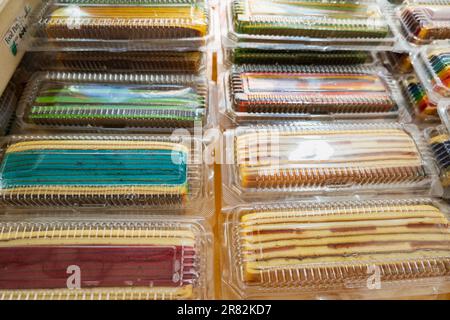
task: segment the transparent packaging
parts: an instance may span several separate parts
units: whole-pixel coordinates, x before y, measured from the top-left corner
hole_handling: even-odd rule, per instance
[[[155,50],[179,48],[199,48],[207,45],[212,36],[210,24],[212,18],[209,4],[207,0],[94,0],[90,1],[70,0],[50,0],[42,2],[42,6],[37,9],[33,21],[31,35],[31,46],[33,50],[51,50],[61,48],[76,50],[121,49],[148,49]]]
[[[0,183],[0,206],[35,207],[44,207],[48,206],[97,208],[113,206],[118,207],[178,208],[181,214],[189,214],[198,216],[211,214],[214,200],[212,193],[213,170],[203,160],[203,156],[211,151],[207,143],[199,139],[186,136],[175,137],[148,135],[51,135],[33,136],[13,136],[5,138],[1,146]]]
[[[202,76],[188,75],[153,74],[63,72],[40,72],[35,74],[28,83],[20,101],[17,113],[17,126],[21,132],[51,130],[99,132],[112,131],[116,130],[170,132],[178,128],[192,129],[197,126],[202,127],[207,124],[207,119],[209,99],[208,80]]]
[[[377,53],[377,57],[388,70],[393,74],[407,74],[413,71],[411,60],[409,53],[400,52],[402,53],[394,52],[384,52],[386,51]]]
[[[225,46],[245,46],[249,44],[257,44],[253,47],[278,48],[315,47],[376,48],[392,49],[396,44],[396,39],[389,22],[393,13],[388,5],[380,2],[368,0],[358,1],[348,0],[342,1],[290,0],[286,1],[278,0],[228,0],[223,7],[226,24]]]
[[[441,194],[436,172],[430,152],[417,127],[413,125],[365,123],[338,124],[305,123],[294,125],[290,124],[275,126],[248,126],[226,131],[224,135],[225,143],[225,163],[223,171],[224,204],[229,205],[246,201],[255,201],[270,198],[291,198],[308,195],[320,195],[332,192],[336,194],[367,194],[416,192]]]
[[[14,112],[17,106],[16,86],[14,83],[10,82],[0,96],[0,135],[2,136],[6,135],[10,128]]]
[[[428,94],[421,82],[415,74],[411,74],[404,76],[401,80],[401,84],[404,92],[417,119],[424,121],[439,121],[437,110],[437,105],[434,101],[430,99]]]
[[[450,130],[450,99],[443,99],[439,101],[438,109],[439,115],[442,122],[445,126],[447,130]]]
[[[230,48],[225,50],[226,57],[225,60],[229,65],[236,64],[285,64],[289,65],[296,64],[306,65],[325,64],[347,65],[360,64],[368,64],[374,62],[374,56],[369,51],[352,51],[342,50],[326,51],[304,50],[285,50],[249,48]]]
[[[415,71],[427,93],[430,99],[437,105],[442,98],[450,98],[450,83],[449,78],[450,58],[450,50],[444,47],[428,46],[424,46],[414,56],[413,62]]]
[[[424,290],[429,294],[448,291],[450,287],[450,237],[447,205],[436,199],[411,197],[402,199],[382,198],[360,200],[306,201],[244,205],[228,209],[224,226],[225,237],[223,251],[225,267],[224,280],[240,298],[297,298],[309,293],[317,299],[343,295],[361,298],[368,298],[378,295],[385,298],[397,293],[401,296],[412,295],[417,291]]]
[[[125,219],[98,216],[94,218],[1,218],[0,223],[0,259],[2,267],[0,278],[0,300],[141,300],[210,299],[213,291],[211,268],[212,254],[212,235],[200,221],[165,217],[133,217]]]
[[[420,0],[416,1],[412,0],[405,3],[405,5],[398,8],[397,13],[403,33],[407,40],[415,44],[426,44],[434,42],[437,42],[448,45],[450,38],[450,0]]]
[[[225,74],[222,85],[225,89],[221,110],[223,114],[235,124],[252,123],[272,123],[289,120],[364,119],[389,119],[393,121],[400,119],[405,123],[411,120],[405,108],[405,103],[400,89],[394,79],[384,68],[367,65],[346,66],[340,65],[305,66],[299,65],[234,65],[229,72]]]
[[[30,52],[25,55],[23,64],[27,69],[39,71],[61,71],[100,72],[140,72],[163,73],[183,73],[192,74],[201,72],[206,66],[206,53],[199,51],[134,51],[118,52],[96,51],[64,51],[62,52]]]
[[[424,130],[424,134],[428,144],[433,152],[435,162],[437,167],[439,171],[440,180],[444,191],[443,197],[447,199],[450,198],[450,136],[447,129],[443,126],[439,126],[437,127],[429,127]]]

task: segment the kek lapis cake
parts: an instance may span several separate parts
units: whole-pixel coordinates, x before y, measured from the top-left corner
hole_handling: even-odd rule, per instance
[[[198,186],[193,187],[191,179],[193,174],[200,175],[196,166],[190,164],[191,148],[181,143],[173,142],[168,139],[142,138],[95,137],[66,137],[61,137],[14,140],[5,147],[0,166],[1,203],[19,206],[33,206],[50,205],[73,206],[108,205],[116,206],[181,205],[192,195],[198,191]]]
[[[235,212],[236,217],[229,217],[228,234],[232,248],[231,265],[236,266],[235,270],[239,288],[248,295],[281,293],[292,294],[310,290],[357,289],[367,289],[367,278],[377,270],[383,289],[396,282],[398,287],[411,285],[411,281],[438,281],[450,275],[450,237],[447,215],[437,204],[430,200],[414,199],[410,200],[374,200],[364,201],[284,203],[242,208]]]
[[[204,298],[204,283],[206,268],[204,247],[205,235],[200,233],[201,228],[188,222],[174,222],[169,218],[162,221],[151,217],[145,220],[109,221],[100,219],[96,222],[55,220],[51,221],[1,222],[0,227],[0,299],[88,300],[115,299],[125,300],[172,299],[197,299]]]

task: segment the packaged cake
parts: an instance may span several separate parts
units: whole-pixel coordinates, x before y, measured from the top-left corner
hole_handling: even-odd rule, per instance
[[[8,221],[2,218],[0,222],[0,263],[2,270],[0,277],[0,300],[117,300],[210,299],[213,288],[211,284],[211,235],[203,225],[194,220],[152,217],[123,219],[97,217],[96,219],[40,218],[27,218]]]
[[[445,47],[425,46],[414,56],[414,66],[416,71],[429,95],[437,104],[441,98],[450,97],[450,76],[449,72],[450,66],[450,49],[446,49]]]
[[[414,112],[419,119],[432,119],[437,120],[437,105],[430,99],[428,94],[422,84],[419,80],[416,75],[412,74],[403,78],[401,82],[406,95]]]
[[[449,198],[450,196],[450,136],[447,129],[441,125],[437,127],[430,127],[425,129],[424,134],[426,138],[427,142],[432,150],[434,158],[436,165],[439,169],[441,183],[444,189],[444,198]]]
[[[97,131],[128,128],[132,130],[171,131],[177,128],[183,128],[190,129],[197,125],[201,127],[206,121],[208,98],[208,81],[205,77],[190,75],[151,74],[60,72],[42,72],[35,74],[28,84],[22,96],[17,114],[18,124],[21,130],[35,130],[52,129],[86,131]]]
[[[398,14],[404,34],[409,41],[416,44],[426,44],[435,41],[450,40],[450,1],[446,0],[432,0],[422,1],[420,0],[408,2],[400,9]]]
[[[300,65],[235,65],[224,79],[226,87],[226,115],[237,122],[256,121],[266,121],[270,122],[297,119],[320,118],[356,119],[379,118],[390,118],[395,120],[401,117],[407,117],[404,108],[404,102],[399,89],[396,83],[385,69],[368,65],[345,66],[337,65],[308,66]]]
[[[125,206],[144,207],[173,207],[187,210],[209,205],[210,185],[208,169],[200,161],[203,148],[203,143],[197,139],[182,137],[123,135],[119,136],[109,135],[105,136],[95,135],[45,135],[43,136],[14,136],[7,138],[2,145],[0,171],[0,205],[23,207],[57,206],[66,207],[103,207],[110,206],[121,207]],[[201,215],[203,211],[199,210],[195,213]]]
[[[4,91],[0,96],[0,135],[6,135],[10,128],[12,120],[13,115],[17,106],[16,85],[11,81],[7,86]]]
[[[313,65],[317,64],[346,65],[372,63],[374,59],[370,52],[366,51],[344,51],[325,51],[303,50],[284,50],[268,49],[246,48],[236,48],[234,49],[228,50],[228,58],[231,63],[236,64],[291,64]]]
[[[391,29],[386,19],[386,14],[376,1],[366,0],[361,1],[347,0],[343,1],[291,0],[231,0],[227,2],[228,30],[228,40],[235,42],[272,43],[315,45],[357,46],[361,47],[382,46],[392,47],[395,43]]]
[[[36,71],[63,71],[94,72],[139,72],[162,73],[199,73],[205,66],[206,62],[205,53],[198,51],[134,51],[118,52],[96,51],[65,51],[61,52],[28,52],[25,56],[23,65],[27,68]]]
[[[323,201],[306,201],[244,205],[229,209],[224,227],[226,246],[224,280],[241,298],[297,298],[310,293],[315,299],[334,294],[344,294],[349,297],[367,298],[382,292],[381,296],[387,297],[391,294],[414,295],[414,291],[425,290],[430,294],[449,289],[448,278],[450,274],[450,237],[447,205],[436,200],[413,197],[406,199],[386,199]]]
[[[436,175],[429,151],[418,130],[414,125],[384,124],[304,124],[291,125],[242,127],[225,131],[225,147],[226,163],[224,167],[224,188],[227,194],[235,195],[239,199],[264,199],[268,197],[283,198],[312,194],[322,194],[332,192],[339,194],[396,192],[403,193],[409,190],[416,192],[429,192],[435,183]]]
[[[52,0],[46,1],[36,14],[34,26],[34,46],[43,48],[48,44],[63,46],[67,45],[82,48],[100,48],[118,46],[128,48],[127,42],[134,46],[146,48],[165,47],[199,47],[206,44],[210,34],[210,20],[209,5],[206,0],[106,0],[81,1],[77,0]]]

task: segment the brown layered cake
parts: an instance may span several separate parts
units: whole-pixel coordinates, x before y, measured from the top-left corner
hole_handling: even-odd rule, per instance
[[[195,290],[200,274],[199,258],[197,251],[197,234],[187,225],[173,223],[150,222],[140,223],[92,222],[62,223],[53,222],[49,223],[0,223],[0,299],[184,299],[195,298]]]
[[[269,127],[256,130],[244,130],[235,137],[235,160],[238,169],[237,174],[241,188],[262,188],[266,189],[291,188],[302,188],[302,190],[314,190],[332,187],[339,188],[387,186],[403,184],[409,186],[426,181],[429,177],[420,152],[413,137],[401,127],[395,126],[377,127],[337,126],[333,127],[308,126],[304,127]]]
[[[287,207],[269,206],[260,209],[244,210],[239,217],[233,233],[236,250],[236,258],[241,266],[243,281],[249,285],[299,289],[310,287],[322,288],[337,287],[353,283],[364,286],[371,273],[367,271],[379,269],[380,279],[384,284],[390,281],[396,281],[446,276],[450,276],[450,237],[448,221],[446,217],[436,205],[427,200],[409,201],[377,201],[330,203],[304,203]]]

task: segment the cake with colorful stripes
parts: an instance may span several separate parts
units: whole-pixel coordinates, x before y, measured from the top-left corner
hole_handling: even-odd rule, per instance
[[[266,36],[276,36],[322,38],[384,38],[390,34],[389,26],[382,18],[382,14],[375,2],[357,1],[352,0],[340,1],[294,0],[233,0],[231,8],[236,32],[243,34]]]
[[[386,187],[397,185],[410,185],[420,184],[429,180],[429,174],[417,145],[410,133],[399,127],[363,127],[347,126],[325,127],[312,125],[303,127],[270,127],[239,132],[234,138],[236,173],[241,189],[273,191],[284,189],[291,190],[312,191],[332,189]]]
[[[230,92],[233,109],[237,112],[259,113],[318,114],[344,114],[383,113],[396,112],[398,107],[393,96],[391,85],[388,79],[383,77],[381,73],[369,67],[337,66],[299,66],[289,65],[281,66],[259,65],[245,65],[234,67],[230,75]]]
[[[434,90],[443,96],[450,96],[450,51],[447,49],[440,49],[438,50],[431,50],[428,54],[428,62],[431,69],[432,82],[434,83]]]
[[[406,95],[409,99],[411,105],[414,110],[418,116],[430,116],[437,117],[437,105],[430,100],[428,95],[425,89],[418,79],[414,76],[408,76],[402,81],[403,85]]]
[[[402,26],[409,41],[420,44],[429,43],[435,40],[441,40],[450,39],[450,25],[449,21],[450,17],[450,1],[446,0],[431,0],[429,1],[422,1],[416,4],[414,3],[408,4],[401,10],[399,15]]]
[[[148,75],[141,79],[137,74],[134,80],[125,74],[76,73],[49,72],[36,74],[34,80],[30,81],[21,101],[21,113],[20,117],[25,123],[25,129],[40,129],[44,128],[67,129],[82,129],[86,130],[127,128],[144,129],[191,128],[198,124],[203,125],[206,114],[207,86],[205,81],[189,75]]]
[[[450,138],[449,134],[445,131],[436,131],[436,133],[428,137],[428,143],[432,150],[437,164],[440,170],[441,184],[442,182],[443,187],[450,187]]]
[[[172,142],[131,139],[97,139],[93,138],[74,139],[68,138],[21,141],[9,143],[4,152],[0,168],[1,203],[21,206],[52,205],[72,206],[107,205],[140,205],[181,204],[186,198],[189,192],[188,171],[189,148],[184,145]]]
[[[39,22],[45,35],[51,39],[95,39],[118,40],[172,39],[191,38],[202,38],[208,34],[209,26],[208,12],[204,2],[195,0],[177,0],[173,1],[155,0],[135,1],[137,0],[105,1],[68,1],[48,6],[43,17]]]

